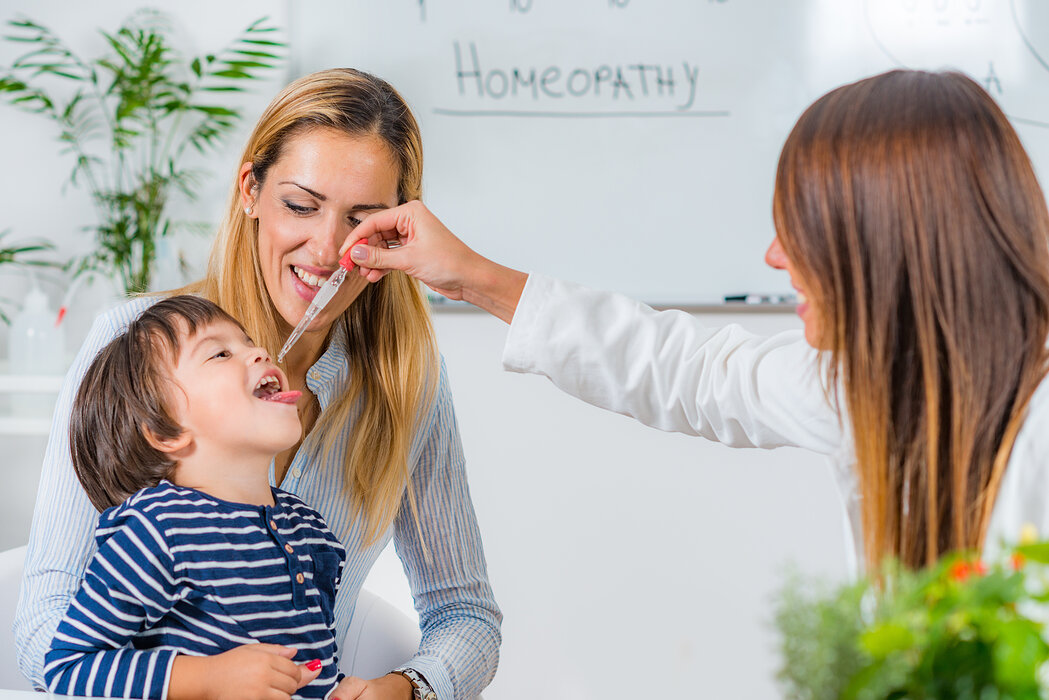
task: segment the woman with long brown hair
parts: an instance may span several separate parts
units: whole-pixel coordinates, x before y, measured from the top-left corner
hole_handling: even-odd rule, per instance
[[[348,553],[333,612],[337,642],[342,646],[365,576],[389,540],[395,540],[419,611],[422,639],[418,654],[378,679],[359,679],[354,697],[405,700],[414,697],[473,698],[492,680],[498,660],[501,615],[489,585],[446,373],[435,342],[426,301],[413,279],[395,273],[372,285],[356,274],[348,278],[282,364],[292,389],[303,392],[298,404],[304,439],[274,459],[270,483],[298,496],[320,513]],[[254,342],[274,356],[325,280],[338,266],[340,247],[367,216],[421,197],[422,142],[416,120],[399,94],[385,81],[351,69],[334,69],[301,77],[278,94],[258,121],[242,154],[205,279],[175,293],[197,293],[219,304],[242,324]],[[92,550],[97,513],[76,481],[70,460],[68,434],[70,406],[80,380],[97,351],[160,297],[135,300],[100,317],[77,357],[57,404],[32,527],[16,628],[21,669],[38,686],[43,687],[42,663],[58,622],[70,602]],[[247,693],[248,668],[227,662],[232,651],[210,657],[177,656],[163,683],[166,697],[235,697]],[[250,656],[265,666],[264,653]]]
[[[390,269],[404,270],[450,298],[465,299],[511,323],[503,364],[512,371],[541,373],[570,394],[659,428],[703,436],[734,446],[798,446],[834,456],[859,558],[872,566],[889,554],[916,568],[956,549],[993,549],[1029,522],[1049,533],[1049,351],[1049,212],[1029,159],[1001,109],[974,81],[960,74],[894,71],[838,88],[816,101],[801,116],[782,149],[772,205],[777,235],[766,254],[767,263],[790,274],[805,329],[761,339],[735,326],[708,329],[684,312],[658,312],[625,298],[502,267],[467,248],[418,202],[383,212],[362,225],[345,244],[373,281]],[[403,246],[395,251],[375,247],[379,240],[397,238]]]

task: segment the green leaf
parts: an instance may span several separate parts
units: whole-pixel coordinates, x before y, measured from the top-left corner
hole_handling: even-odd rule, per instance
[[[259,29],[260,25],[269,20],[269,16],[263,16],[255,21],[247,27],[245,31],[249,32],[256,31],[270,31],[265,29]]]
[[[915,638],[911,630],[900,624],[890,622],[875,626],[863,634],[860,639],[862,647],[875,658],[881,658],[893,653],[907,649],[914,644]]]
[[[1016,547],[1016,551],[1024,556],[1028,560],[1045,564],[1049,564],[1049,541],[1022,545]]]
[[[65,71],[51,69],[46,72],[52,75],[69,79],[76,81],[83,81],[83,76],[79,76]]]
[[[271,68],[270,64],[257,61],[228,61],[228,60],[223,63],[231,68],[238,69],[263,68]]]
[[[245,56],[275,59],[279,59],[279,56],[275,54],[257,50],[250,50],[236,49],[231,51],[231,53]]]
[[[239,116],[239,112],[229,108],[217,106],[197,105],[190,105],[190,108],[211,115],[217,115],[237,117]]]
[[[214,76],[235,79],[255,79],[255,76],[243,70],[227,69],[229,70],[220,70],[210,74]]]

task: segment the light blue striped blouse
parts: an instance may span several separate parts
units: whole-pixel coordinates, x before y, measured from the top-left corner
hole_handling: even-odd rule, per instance
[[[446,371],[442,362],[437,397],[413,440],[410,461],[422,533],[417,532],[406,498],[391,528],[369,547],[364,544],[364,522],[351,512],[343,469],[339,460],[310,462],[315,434],[308,436],[279,486],[318,510],[348,553],[335,608],[335,630],[341,648],[364,579],[391,536],[405,569],[420,618],[422,637],[418,654],[406,664],[423,675],[441,700],[474,698],[492,680],[498,663],[502,616],[491,591],[478,527],[467,483],[465,465]],[[75,476],[69,455],[68,424],[72,401],[82,376],[97,352],[156,299],[141,297],[98,317],[69,372],[57,401],[35,507],[20,601],[14,624],[22,672],[38,687],[44,687],[43,661],[59,621],[69,605],[95,547],[93,537],[97,514]],[[328,349],[307,374],[307,386],[318,397],[322,410],[330,404],[348,380],[347,343],[344,329],[337,323]],[[347,439],[343,438],[332,453],[340,455]],[[270,482],[275,485],[275,473],[271,465]]]
[[[321,675],[296,693],[296,698],[326,698],[341,680],[332,625],[335,593],[345,551],[317,513],[292,494],[273,488],[273,505],[235,504],[165,480],[156,486],[143,489],[101,515],[96,536],[98,550],[89,562],[83,583],[57,629],[44,668],[49,693],[84,697],[165,698],[171,667],[177,652],[197,656],[218,654],[245,644],[265,643],[297,648],[295,662],[321,661]]]

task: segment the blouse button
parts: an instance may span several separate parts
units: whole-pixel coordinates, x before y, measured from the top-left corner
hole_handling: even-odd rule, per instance
[[[293,548],[290,544],[286,544],[284,548],[286,552],[290,554],[293,552]]]
[[[271,519],[269,522],[270,528],[276,530],[277,528],[277,526],[274,520]]]
[[[301,572],[297,574],[295,579],[297,583],[301,584],[304,583],[304,576]]]
[[[292,475],[297,478],[301,476],[302,472],[301,468],[297,466],[292,469]]]

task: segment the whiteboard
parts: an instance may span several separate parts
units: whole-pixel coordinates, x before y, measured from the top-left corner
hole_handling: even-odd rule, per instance
[[[762,256],[773,236],[771,199],[778,153],[793,123],[808,104],[832,87],[896,67],[963,70],[985,85],[1012,118],[1040,173],[1049,172],[1049,1],[1033,0],[313,0],[295,3],[289,12],[294,74],[338,66],[352,66],[387,78],[406,98],[421,124],[425,152],[424,200],[464,241],[500,263],[623,292],[654,304],[685,306],[720,302],[725,295],[791,292],[785,273],[766,268]]]

